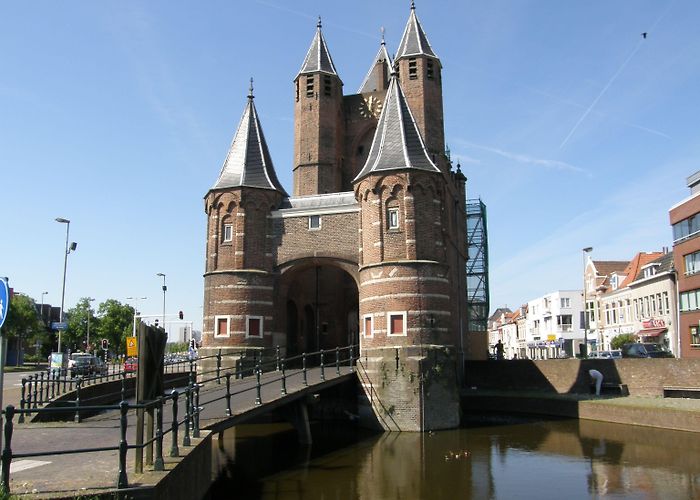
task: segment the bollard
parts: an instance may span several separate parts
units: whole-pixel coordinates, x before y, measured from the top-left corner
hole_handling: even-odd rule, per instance
[[[303,384],[304,386],[308,386],[307,376],[306,357],[306,353],[302,353],[302,364],[303,380]]]
[[[4,439],[5,440],[4,447],[2,451],[1,487],[3,492],[7,495],[9,495],[10,489],[10,469],[12,457],[11,443],[13,432],[13,418],[15,410],[14,405],[7,405],[5,412]]]
[[[278,344],[276,347],[276,371],[280,371],[280,347]]]
[[[76,382],[76,398],[75,402],[76,404],[76,411],[75,415],[74,420],[75,423],[79,423],[81,422],[80,411],[80,399],[81,383],[82,381],[80,377],[79,377]]]
[[[162,397],[158,397],[156,405],[156,435],[155,450],[154,471],[164,471],[164,464],[162,447],[163,441],[163,402]]]
[[[259,365],[257,365],[255,369],[256,377],[256,399],[255,403],[256,405],[260,405],[262,404],[261,393],[261,370]]]
[[[284,361],[281,363],[282,381],[282,385],[281,394],[283,395],[287,395],[286,380],[285,364]]]
[[[199,405],[199,388],[200,388],[199,384],[194,384],[194,393],[193,416],[193,425],[192,438],[200,438],[199,419],[200,408]]]
[[[216,357],[217,366],[216,370],[217,376],[217,384],[221,384],[220,376],[221,366],[221,357],[222,357],[221,353],[221,349],[219,349],[217,354]]]
[[[336,375],[340,375],[340,354],[339,347],[336,347]]]
[[[26,382],[26,378],[22,378],[21,381],[22,385],[21,389],[20,410],[24,410],[25,408],[26,401],[25,400]],[[25,419],[24,413],[20,412],[18,420],[18,423],[24,423]]]
[[[325,376],[324,357],[324,351],[322,348],[320,351],[320,371],[321,369],[320,379],[321,381],[325,381]]]
[[[120,403],[120,427],[121,437],[119,445],[119,468],[117,484],[117,488],[122,489],[128,487],[128,482],[126,469],[127,467],[126,462],[128,446],[126,437],[127,431],[127,421],[128,403],[123,400]]]
[[[230,381],[231,377],[231,373],[227,372],[225,376],[226,376],[226,416],[230,416],[232,415],[231,404]]]
[[[170,457],[179,457],[178,440],[178,398],[179,394],[177,390],[173,390],[171,393],[173,397],[172,428],[171,426],[172,438],[172,443],[170,453]]]
[[[192,390],[191,386],[188,386],[186,393],[185,410],[184,427],[183,446],[191,446],[190,431],[192,399]]]

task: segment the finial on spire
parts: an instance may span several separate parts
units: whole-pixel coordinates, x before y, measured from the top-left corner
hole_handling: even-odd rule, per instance
[[[411,10],[415,10],[415,4],[414,0],[411,0]]]
[[[321,29],[322,25],[321,16],[319,14],[318,18],[317,27],[319,29]]]
[[[382,25],[382,27],[380,27],[381,37],[381,44],[384,45],[385,45],[385,29]]]
[[[253,79],[251,76],[250,81],[249,92],[248,97],[249,99],[253,99],[254,98],[253,91]]]

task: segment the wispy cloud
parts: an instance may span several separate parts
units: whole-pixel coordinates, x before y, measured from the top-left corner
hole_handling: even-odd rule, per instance
[[[477,144],[465,141],[459,141],[457,142],[468,148],[473,148],[492,153],[516,162],[549,169],[582,173],[591,176],[590,172],[587,170],[563,161],[558,160],[538,158],[527,154],[511,152],[501,149],[489,146]]]

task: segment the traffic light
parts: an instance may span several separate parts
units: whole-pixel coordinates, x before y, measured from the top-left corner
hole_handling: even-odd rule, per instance
[[[183,311],[179,311],[179,319],[182,320],[184,316]]]
[[[107,349],[108,351],[109,344],[108,339],[102,339],[101,344],[102,342],[102,349],[106,351]]]

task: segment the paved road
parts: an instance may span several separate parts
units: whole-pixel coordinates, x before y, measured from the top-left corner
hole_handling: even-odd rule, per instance
[[[34,493],[51,494],[69,491],[101,491],[116,485],[118,470],[118,450],[85,454],[51,455],[44,457],[20,458],[13,460],[10,484],[12,492],[18,494]],[[69,449],[118,446],[120,436],[119,411],[108,411],[87,419],[79,424],[68,422],[44,423],[15,424],[12,442],[12,453],[31,453]],[[209,383],[200,390],[200,406],[204,406],[200,419],[201,428],[226,419],[226,384]],[[233,414],[237,415],[260,407],[256,403],[255,377],[250,377],[240,380],[232,379],[231,398]],[[279,372],[263,373],[261,394],[263,403],[278,400],[283,397]],[[301,371],[288,371],[287,388],[290,399],[295,392],[307,389],[302,382]],[[135,443],[135,411],[130,411],[128,416],[129,422],[128,443]],[[320,369],[308,369],[308,386],[320,383]],[[172,420],[172,403],[168,403],[164,415],[164,429],[170,429]],[[134,481],[134,451],[130,450],[127,456],[129,478]],[[172,442],[171,433],[164,438],[164,456],[168,456]],[[338,377],[334,368],[326,368],[326,379],[330,381]],[[14,389],[17,377],[6,378],[5,390]],[[185,409],[181,396],[178,407],[178,420],[183,419]],[[349,367],[342,367],[341,376],[350,373]],[[184,430],[181,426],[179,434],[180,449]]]

